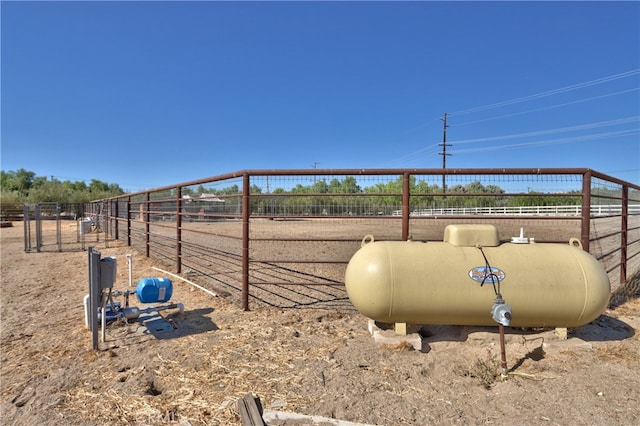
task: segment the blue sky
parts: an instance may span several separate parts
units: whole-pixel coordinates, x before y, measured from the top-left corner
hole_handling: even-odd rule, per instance
[[[640,184],[640,2],[195,2],[1,2],[1,167],[6,171],[22,168],[62,180],[102,180],[135,191],[246,169],[351,168],[441,168],[442,116],[447,112],[448,167],[587,167]]]

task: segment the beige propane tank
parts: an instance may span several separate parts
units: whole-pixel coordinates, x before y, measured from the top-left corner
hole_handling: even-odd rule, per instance
[[[352,257],[346,269],[345,283],[349,298],[358,311],[369,318],[386,323],[469,325],[497,325],[490,313],[498,291],[512,310],[511,327],[574,327],[586,324],[598,317],[607,306],[610,293],[609,279],[601,264],[581,247],[579,240],[573,239],[566,244],[537,243],[522,236],[513,238],[512,242],[500,243],[496,228],[491,225],[450,225],[445,229],[444,242],[392,241],[374,242],[372,236],[365,237],[363,245]]]

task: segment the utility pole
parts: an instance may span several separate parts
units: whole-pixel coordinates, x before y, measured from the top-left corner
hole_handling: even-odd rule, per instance
[[[317,165],[319,164],[318,162],[314,162],[312,166],[315,169],[317,169]],[[314,174],[314,186],[316,183],[316,177]]]
[[[443,122],[443,143],[438,145],[443,147],[442,153],[438,153],[443,156],[443,164],[442,169],[443,167],[442,184],[442,189],[443,195],[446,191],[446,157],[453,155],[447,152],[447,146],[453,146],[446,143],[447,121],[447,114],[445,111],[443,118],[441,119]]]

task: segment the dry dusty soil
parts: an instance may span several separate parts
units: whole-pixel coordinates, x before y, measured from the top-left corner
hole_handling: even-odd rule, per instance
[[[339,424],[322,421],[321,417],[357,423],[381,425],[499,424],[556,425],[640,425],[640,299],[635,297],[607,311],[593,323],[571,332],[568,340],[560,340],[552,330],[507,329],[506,348],[509,376],[501,380],[498,327],[426,327],[428,352],[416,351],[406,345],[377,346],[367,329],[367,319],[354,311],[258,308],[246,313],[222,297],[214,297],[176,278],[172,301],[184,303],[185,312],[164,311],[172,330],[161,332],[138,322],[111,324],[98,351],[91,350],[91,335],[84,325],[83,297],[88,291],[87,251],[24,253],[22,223],[14,223],[12,227],[1,229],[1,286],[0,423],[10,425],[77,425],[140,424],[241,425],[236,402],[250,392],[256,395],[267,412],[300,413],[316,419],[270,420],[271,425]],[[127,255],[132,249],[114,244],[100,253],[118,258],[117,289],[128,289]],[[161,276],[151,260],[133,251],[134,282],[145,276]]]

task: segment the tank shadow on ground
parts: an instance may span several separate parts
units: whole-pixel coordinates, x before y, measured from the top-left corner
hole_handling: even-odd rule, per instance
[[[635,335],[635,329],[628,324],[616,318],[605,315],[602,315],[595,320],[581,327],[569,330],[569,337],[575,337],[585,341],[618,341],[628,339]],[[464,342],[470,340],[482,340],[495,337],[496,341],[499,337],[498,327],[484,326],[463,326],[441,325],[422,325],[419,331],[420,335],[428,342],[450,341],[455,342]],[[534,336],[554,329],[552,328],[537,328],[533,329],[513,328],[505,328],[505,335],[510,336]]]
[[[617,318],[606,315],[602,315],[590,323],[575,330],[571,335],[586,341],[618,341],[628,339],[635,335],[635,329],[626,323]]]

